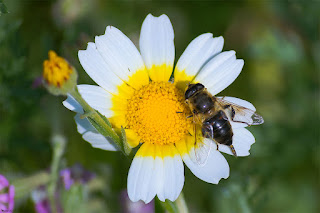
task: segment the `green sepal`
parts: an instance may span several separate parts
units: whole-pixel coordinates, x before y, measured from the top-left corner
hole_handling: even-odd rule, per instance
[[[95,129],[102,135],[105,137],[107,137],[110,142],[111,140],[111,142],[116,148],[124,153],[125,153],[123,149],[124,148],[120,146],[122,145],[118,145],[112,138],[109,134],[104,128],[105,127],[100,126],[95,120],[90,117],[88,117],[89,122],[90,122]]]
[[[121,126],[121,142],[122,140],[123,149],[126,155],[129,156],[130,156],[131,152],[132,152],[132,148],[129,145],[127,141],[125,129]]]
[[[96,111],[99,115],[105,122],[108,126],[112,128],[112,126],[109,120],[103,115],[98,111],[96,109]]]
[[[89,121],[94,127],[98,132],[104,136],[109,138],[109,136],[108,132],[93,119],[91,117],[87,117]]]
[[[80,115],[80,119],[82,119],[90,117],[94,112],[91,111],[87,112],[83,112],[85,113]]]

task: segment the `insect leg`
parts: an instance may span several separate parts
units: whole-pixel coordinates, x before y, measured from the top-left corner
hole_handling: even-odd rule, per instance
[[[237,155],[233,145],[231,145],[229,146],[234,156],[237,157]]]

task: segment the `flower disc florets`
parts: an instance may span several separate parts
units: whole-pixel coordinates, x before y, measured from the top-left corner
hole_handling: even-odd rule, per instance
[[[128,124],[127,128],[134,130],[141,139],[141,142],[149,143],[166,144],[178,142],[180,140],[188,133],[192,120],[187,118],[187,116],[190,112],[184,101],[183,92],[177,89],[174,84],[167,82],[153,82],[135,91],[132,97],[128,102],[128,106],[126,118]]]

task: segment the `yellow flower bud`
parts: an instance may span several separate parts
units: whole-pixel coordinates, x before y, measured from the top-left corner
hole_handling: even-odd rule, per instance
[[[49,59],[44,61],[43,66],[43,74],[44,84],[49,91],[51,93],[55,95],[65,95],[72,90],[76,86],[77,80],[77,73],[75,69],[63,58],[57,55],[54,51],[50,50],[48,54],[49,55]]]

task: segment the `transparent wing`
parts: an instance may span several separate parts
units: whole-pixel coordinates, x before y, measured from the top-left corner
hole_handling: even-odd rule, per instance
[[[194,157],[191,157],[192,161],[200,166],[204,165],[207,161],[208,157],[210,153],[211,147],[212,142],[205,141],[203,135],[202,137],[201,125],[195,123],[194,126],[194,133],[193,133],[195,138],[194,151]]]
[[[240,106],[236,104],[226,100],[222,97],[215,97],[218,99],[216,99],[219,103],[225,110],[225,111],[229,112],[229,115],[233,122],[244,123],[250,126],[251,125],[258,125],[264,123],[264,119],[259,114],[255,113],[255,111],[251,109],[245,108],[247,107]]]

